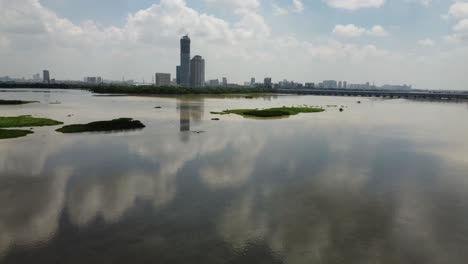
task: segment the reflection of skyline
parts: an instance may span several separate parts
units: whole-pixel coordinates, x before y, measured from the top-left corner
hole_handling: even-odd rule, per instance
[[[56,252],[67,252],[67,257],[86,263],[87,258],[117,259],[122,256],[134,256],[133,263],[172,258],[174,263],[184,263],[177,254],[182,251],[206,263],[222,263],[226,259],[250,255],[267,263],[279,256],[283,263],[445,263],[463,263],[468,257],[464,250],[464,220],[468,214],[466,207],[468,183],[464,174],[468,165],[462,158],[444,154],[445,146],[424,141],[414,133],[395,136],[385,127],[363,127],[362,122],[320,120],[304,115],[303,119],[268,122],[238,121],[210,127],[207,136],[182,142],[172,126],[157,126],[165,136],[102,135],[62,138],[60,142],[36,142],[33,137],[0,144],[0,256],[0,263],[30,263],[38,256],[56,256]],[[202,123],[204,103],[197,100],[178,100],[177,106],[183,114],[181,120],[189,119],[189,129]],[[173,105],[171,109],[171,121],[162,124],[173,124],[179,117]],[[108,255],[87,256],[89,250]],[[73,241],[80,246],[68,245],[63,241]],[[458,151],[467,149],[462,144],[458,144]],[[260,263],[243,259],[243,263]],[[27,257],[14,259],[22,254]]]
[[[182,132],[181,137],[182,141],[187,142],[190,136],[187,132],[191,132],[191,123],[193,120],[193,125],[198,125],[202,121],[204,113],[204,98],[199,98],[187,99],[183,98],[181,99],[177,99],[177,108],[179,112],[180,116],[180,132]]]

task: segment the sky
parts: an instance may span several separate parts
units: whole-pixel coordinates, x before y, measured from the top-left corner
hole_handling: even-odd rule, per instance
[[[468,90],[468,0],[220,0],[0,0],[0,76],[23,77],[29,78],[45,69],[50,70],[51,78],[81,80],[86,76],[100,76],[108,80],[133,80],[150,82],[155,72],[166,72],[175,75],[175,68],[179,63],[179,38],[188,33],[192,40],[192,55],[202,55],[206,62],[206,80],[227,77],[229,82],[242,83],[254,77],[259,81],[272,76],[274,83],[285,79],[301,82],[318,82],[329,79],[348,81],[348,83],[409,84],[418,89],[447,89]]]

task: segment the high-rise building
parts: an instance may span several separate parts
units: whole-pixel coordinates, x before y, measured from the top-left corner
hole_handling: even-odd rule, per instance
[[[347,89],[347,81],[344,81],[343,84],[343,88],[346,89]]]
[[[264,86],[267,88],[272,88],[272,78],[267,77],[267,78],[264,79]]]
[[[251,79],[250,85],[252,86],[255,86],[256,80],[253,76]]]
[[[46,83],[50,83],[50,74],[48,70],[44,70],[43,73],[43,82]]]
[[[171,74],[169,73],[157,73],[155,74],[156,82],[156,86],[170,86],[171,84]]]
[[[326,80],[324,81],[323,82],[324,88],[338,88],[338,86],[337,81],[333,80]]]
[[[197,55],[196,54],[191,61],[190,66],[191,71],[190,78],[190,85],[193,87],[203,87],[205,83],[205,61],[201,56]]]
[[[213,87],[219,87],[220,84],[218,79],[212,79],[214,80],[210,80],[206,83],[208,83],[208,86]]]
[[[338,88],[340,89],[344,88],[342,87],[343,83],[344,82],[340,81],[338,83]]]
[[[181,83],[181,66],[177,66],[176,69],[176,82],[179,86]]]
[[[41,80],[40,74],[38,73],[36,74],[34,74],[33,77],[33,81],[38,82],[42,81]]]
[[[181,60],[180,65],[180,84],[184,86],[188,86],[190,85],[191,75],[191,69],[190,52],[190,48],[191,42],[190,38],[186,35],[181,38],[180,43]]]
[[[222,79],[222,84],[223,86],[227,86],[228,85],[227,80],[227,79],[228,78],[224,77]]]

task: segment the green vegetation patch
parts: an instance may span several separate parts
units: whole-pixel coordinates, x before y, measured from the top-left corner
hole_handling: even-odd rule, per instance
[[[222,114],[220,115],[229,114],[236,114],[244,116],[263,117],[267,118],[268,117],[281,117],[285,116],[296,115],[300,113],[314,113],[326,111],[322,108],[316,107],[306,107],[300,106],[302,107],[283,107],[279,108],[261,109],[262,110],[256,109],[246,109],[226,110],[222,112],[210,112],[213,114]]]
[[[14,130],[4,129],[0,129],[0,139],[9,139],[23,137],[29,134],[31,134],[34,132],[27,130]]]
[[[121,118],[108,121],[99,121],[86,124],[80,124],[68,125],[56,130],[56,131],[64,133],[72,133],[95,132],[117,131],[137,129],[141,129],[145,127],[141,122],[137,120],[133,120],[132,118]]]
[[[25,127],[50,126],[59,125],[64,123],[50,119],[44,118],[37,118],[27,115],[29,116],[7,117],[0,117],[0,128],[4,128]]]
[[[37,103],[37,101],[29,101],[13,100],[0,100],[0,105],[20,105],[24,104]]]

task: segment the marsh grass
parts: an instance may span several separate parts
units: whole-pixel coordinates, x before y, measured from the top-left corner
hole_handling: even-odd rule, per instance
[[[300,113],[316,113],[325,111],[323,108],[317,107],[299,106],[297,107],[285,107],[265,109],[243,109],[225,110],[221,112],[211,112],[211,114],[217,114],[221,115],[230,114],[237,114],[242,116],[253,117],[266,117],[264,118],[273,117],[281,117],[293,115],[296,115]]]
[[[127,130],[140,129],[146,127],[140,121],[129,118],[121,118],[108,121],[99,121],[86,124],[80,124],[68,125],[56,130],[56,131],[64,133],[72,133],[95,132],[119,131]]]
[[[44,118],[38,118],[27,115],[23,116],[11,117],[0,117],[0,128],[7,128],[26,127],[30,127],[51,126],[63,124],[62,122],[50,119]]]
[[[16,130],[4,129],[0,129],[0,139],[9,139],[23,137],[33,133],[32,131],[28,130]]]
[[[38,101],[29,101],[13,100],[0,100],[0,105],[18,105],[34,103],[38,103]]]

